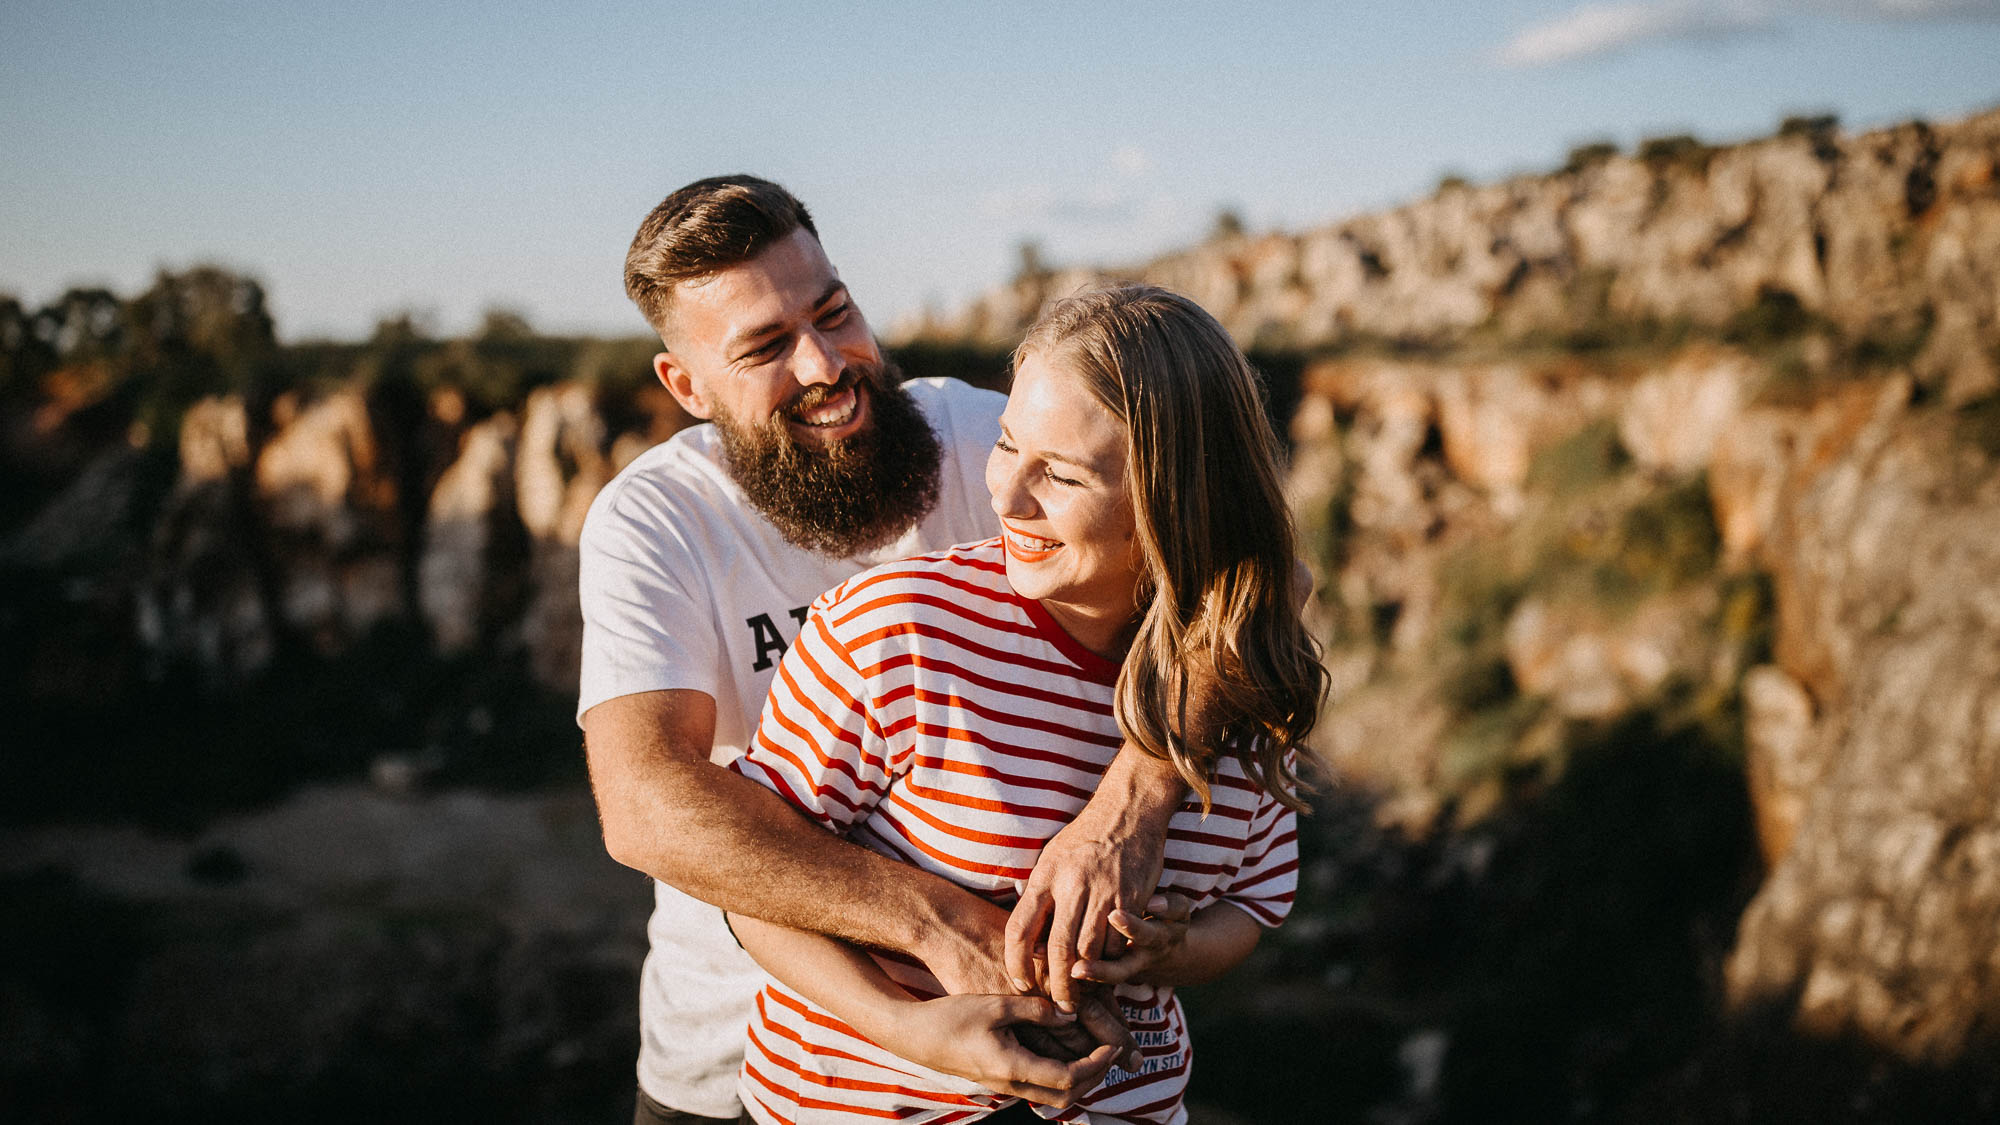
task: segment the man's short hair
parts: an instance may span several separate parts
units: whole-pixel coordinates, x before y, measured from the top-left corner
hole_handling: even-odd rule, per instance
[[[664,339],[668,332],[672,294],[678,284],[711,275],[747,261],[802,227],[817,238],[817,231],[805,206],[780,185],[748,174],[700,179],[670,194],[642,222],[625,258],[625,291]]]

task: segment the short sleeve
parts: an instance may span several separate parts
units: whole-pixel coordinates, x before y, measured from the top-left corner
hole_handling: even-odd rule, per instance
[[[1264,793],[1251,816],[1243,861],[1221,896],[1223,900],[1244,910],[1265,927],[1276,927],[1288,916],[1296,896],[1299,863],[1296,813]]]
[[[669,519],[638,519],[636,500],[616,485],[598,498],[586,522],[579,544],[579,597],[583,623],[578,718],[596,704],[624,695],[656,690],[689,689],[717,696],[718,640],[709,599],[697,595],[704,586],[701,569],[684,531]]]
[[[771,789],[826,827],[840,832],[866,817],[887,791],[891,778],[885,744],[869,716],[866,683],[827,622],[834,606],[824,597],[812,610],[796,642],[780,660],[756,734],[732,768]]]
[[[983,539],[1000,532],[985,483],[985,467],[999,434],[999,419],[1006,402],[1005,396],[952,379],[914,380],[908,385],[924,410],[946,451],[947,473],[943,485],[947,491],[938,516],[946,520],[936,546]]]

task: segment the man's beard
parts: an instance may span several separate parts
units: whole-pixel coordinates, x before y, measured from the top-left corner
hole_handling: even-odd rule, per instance
[[[914,401],[900,385],[901,374],[886,360],[880,365],[847,368],[838,384],[807,387],[767,418],[745,422],[718,411],[713,418],[732,477],[752,504],[792,544],[823,555],[843,558],[888,544],[928,513],[938,499],[941,456],[939,441]],[[864,385],[870,417],[862,431],[831,443],[806,443],[794,438],[788,422],[856,384]]]

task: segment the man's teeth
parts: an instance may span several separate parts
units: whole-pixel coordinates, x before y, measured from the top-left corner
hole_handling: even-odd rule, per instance
[[[795,417],[804,424],[816,426],[838,425],[851,419],[858,405],[858,397],[850,391],[829,400],[810,410],[797,413]]]

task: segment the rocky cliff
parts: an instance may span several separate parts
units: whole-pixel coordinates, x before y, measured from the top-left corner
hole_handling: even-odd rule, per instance
[[[1656,324],[1720,330],[1771,314],[1820,320],[1852,348],[1907,358],[1918,381],[1961,403],[1995,389],[2000,320],[1992,298],[2000,281],[2000,110],[1946,125],[1911,124],[1850,137],[1826,120],[1795,121],[1775,138],[1715,149],[1685,137],[1653,141],[1632,155],[1581,148],[1561,172],[1477,186],[1453,183],[1426,199],[1298,234],[1233,235],[1127,267],[1035,269],[950,314],[917,320],[902,329],[909,337],[1011,347],[1048,299],[1106,279],[1133,279],[1166,286],[1194,296],[1252,350],[1312,350],[1378,341],[1436,346],[1494,340],[1588,342],[1609,324]]]

